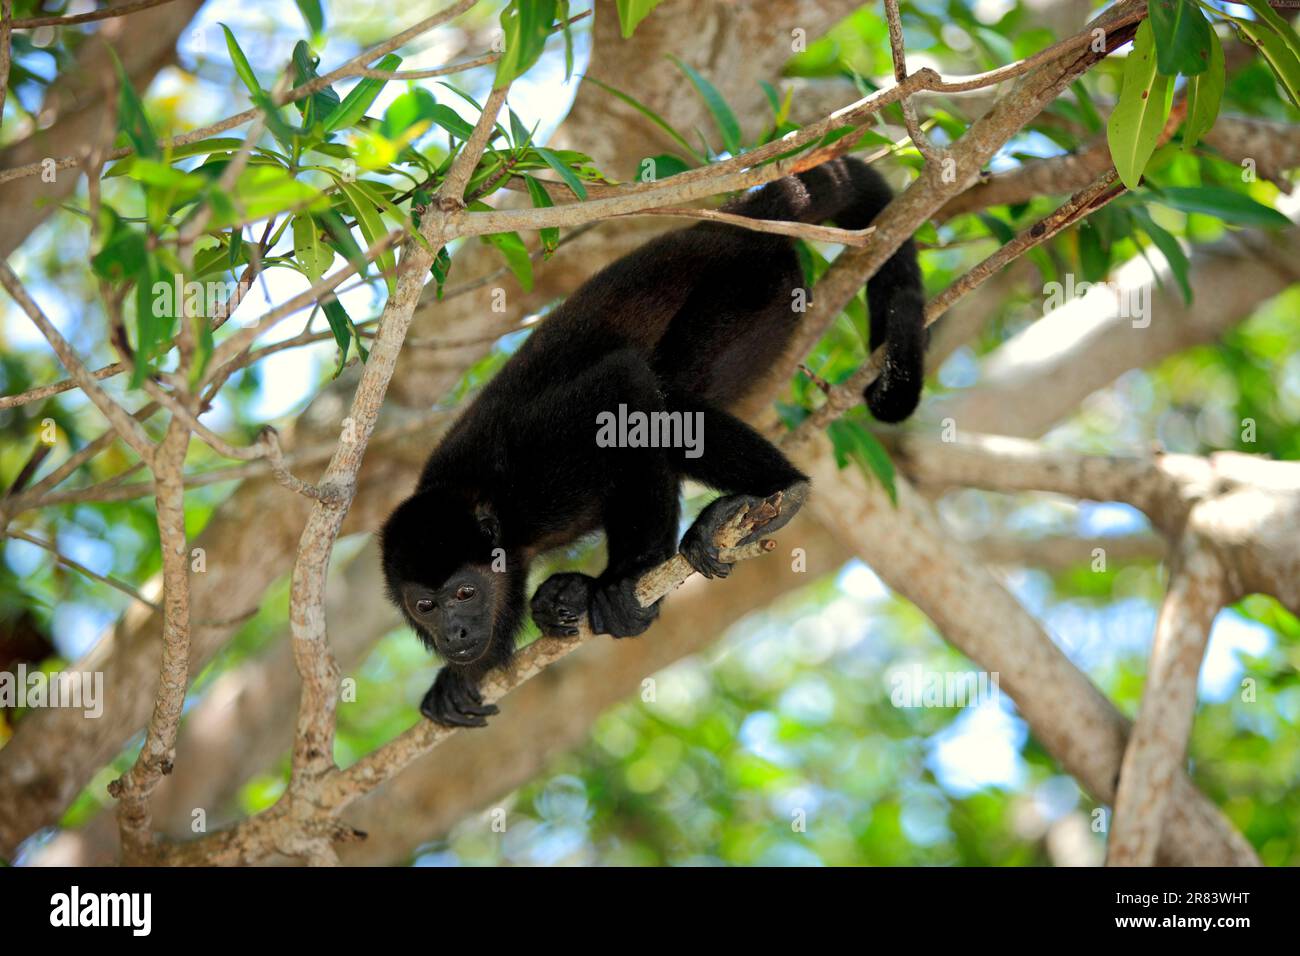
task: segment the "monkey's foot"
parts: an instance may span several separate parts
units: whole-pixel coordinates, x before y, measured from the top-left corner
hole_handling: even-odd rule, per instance
[[[749,495],[730,495],[717,499],[704,508],[683,537],[679,550],[694,569],[707,578],[726,578],[734,566],[720,559],[720,550],[714,543],[715,535],[742,510],[752,511],[775,499],[775,495],[768,499]],[[739,541],[737,547],[749,544],[784,527],[799,510],[807,497],[810,485],[803,479],[780,491],[779,511],[756,524],[754,530]]]
[[[605,586],[588,575],[568,572],[552,575],[539,587],[531,602],[533,617],[544,635],[555,637],[573,637],[578,635],[578,626],[583,616],[587,616],[592,632],[617,637],[637,636],[647,630],[659,614],[659,602],[647,608],[641,607],[635,595],[636,577],[630,577]]]
[[[539,586],[531,602],[531,609],[534,620],[543,634],[552,637],[574,637],[578,635],[578,625],[587,611],[596,584],[595,579],[583,574],[569,572],[552,575]]]
[[[487,726],[486,717],[499,713],[499,708],[492,704],[484,704],[476,680],[463,673],[452,665],[444,665],[439,671],[432,686],[426,694],[420,706],[420,713],[437,724],[454,727],[483,727]]]
[[[642,607],[635,593],[638,576],[630,576],[599,588],[593,594],[588,610],[590,622],[594,632],[609,634],[616,638],[637,636],[645,632],[658,617],[661,601],[657,601],[648,607]]]

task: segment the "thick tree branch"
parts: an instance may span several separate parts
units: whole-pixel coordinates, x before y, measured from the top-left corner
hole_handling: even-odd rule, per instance
[[[979,384],[928,404],[923,413],[928,420],[951,419],[959,429],[1025,437],[1036,437],[1077,409],[1086,397],[1131,369],[1146,367],[1187,348],[1214,340],[1250,316],[1261,305],[1300,279],[1300,227],[1281,231],[1239,233],[1189,252],[1193,304],[1185,303],[1166,269],[1160,286],[1150,266],[1139,257],[1115,271],[1110,282],[1055,309],[1000,346],[984,360]],[[1131,304],[1149,302],[1149,322],[1134,316]]]
[[[1175,782],[1181,770],[1195,712],[1198,676],[1214,617],[1230,597],[1224,569],[1209,548],[1202,547],[1194,535],[1184,536],[1171,568],[1168,590],[1157,623],[1140,710],[1123,757],[1108,846],[1107,864],[1113,866],[1150,866],[1154,864]]]
[[[163,775],[170,773],[175,759],[175,745],[189,677],[190,623],[189,551],[186,537],[182,472],[191,431],[181,419],[174,417],[151,465],[155,484],[155,504],[163,569],[163,598],[164,610],[162,662],[154,708],[142,750],[130,770],[111,784],[108,792],[119,800],[118,813],[125,862],[147,862],[152,844],[150,797]]]
[[[824,437],[818,436],[798,459],[812,478],[816,492],[810,499],[810,507],[836,536],[867,560],[884,581],[929,616],[947,640],[987,671],[994,672],[1039,741],[1097,800],[1112,802],[1129,729],[1126,721],[1088,678],[1073,665],[1043,629],[991,574],[974,551],[952,539],[930,507],[905,478],[898,478],[896,505],[876,481],[865,481],[853,469],[837,470]],[[1164,861],[1184,865],[1241,865],[1258,863],[1252,848],[1180,772],[1175,777],[1160,847]]]

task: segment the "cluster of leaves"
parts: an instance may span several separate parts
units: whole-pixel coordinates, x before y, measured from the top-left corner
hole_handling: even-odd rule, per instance
[[[91,262],[96,274],[120,294],[134,288],[135,386],[167,352],[182,314],[189,312],[199,343],[196,377],[212,350],[212,322],[200,303],[174,302],[168,309],[154,292],[158,283],[219,281],[259,259],[262,269],[291,268],[317,284],[340,255],[365,279],[395,289],[397,254],[392,246],[376,256],[371,273],[365,251],[396,229],[419,241],[419,213],[445,175],[474,126],[428,88],[412,84],[391,102],[381,119],[367,115],[388,80],[364,77],[343,96],[320,81],[319,60],[308,40],[296,43],[288,69],[295,88],[311,83],[320,88],[294,102],[298,122],[291,121],[251,64],[231,29],[222,25],[231,62],[275,144],[253,143],[245,169],[226,191],[221,175],[246,143],[236,137],[215,137],[172,148],[160,144],[141,102],[119,69],[121,142],[131,145],[135,153],[111,167],[105,178],[124,177],[141,188],[144,216],[123,216],[105,202],[101,212],[102,243]],[[583,153],[541,148],[512,110],[509,129],[499,123],[467,189],[471,210],[488,208],[481,202],[513,176],[522,177],[536,206],[552,204],[545,187],[531,174],[543,170],[555,174],[579,199],[587,196],[583,182],[603,178]],[[497,84],[507,83],[535,63],[547,38],[558,28],[566,35],[566,57],[573,58],[565,2],[511,3],[501,15],[506,48],[498,62]],[[353,344],[363,362],[368,355],[356,325],[336,297],[327,293],[318,302],[338,345],[340,371]],[[511,232],[487,237],[525,287],[531,287],[531,259],[523,239]],[[171,242],[204,207],[210,215],[191,268],[186,269]],[[319,4],[304,3],[304,17],[316,37],[324,27]],[[445,250],[432,268],[440,292],[451,261]],[[245,230],[264,220],[268,226],[253,251]],[[434,130],[447,135],[446,150],[419,142]],[[389,53],[374,68],[388,73],[397,69],[402,58]],[[481,111],[481,105],[469,94],[446,82],[439,85]],[[558,229],[542,232],[543,251],[549,255],[558,242]]]
[[[1300,41],[1291,25],[1270,6],[1268,0],[1243,0],[1253,13],[1253,18],[1234,17],[1199,0],[1149,0],[1149,18],[1139,25],[1132,50],[1126,60],[1120,97],[1107,126],[1108,139],[1119,176],[1130,189],[1138,186],[1170,114],[1176,78],[1180,74],[1186,77],[1187,112],[1182,131],[1183,147],[1190,150],[1213,125],[1220,108],[1226,81],[1222,44],[1205,12],[1222,19],[1258,50],[1291,102],[1300,107]]]

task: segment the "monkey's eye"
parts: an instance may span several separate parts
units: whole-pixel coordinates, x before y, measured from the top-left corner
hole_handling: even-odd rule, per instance
[[[414,605],[416,612],[420,614],[426,614],[433,610],[434,604],[434,600],[427,598],[421,598],[416,601]]]
[[[466,601],[473,597],[476,593],[476,589],[470,585],[463,585],[457,589],[455,596],[458,601]]]

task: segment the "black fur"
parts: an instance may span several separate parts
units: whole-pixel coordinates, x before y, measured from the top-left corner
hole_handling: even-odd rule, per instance
[[[729,572],[711,545],[712,530],[738,507],[781,490],[788,492],[783,524],[806,496],[807,480],[773,445],[728,411],[781,356],[799,320],[794,293],[804,284],[791,239],[708,222],[655,239],[604,269],[555,309],[486,387],[429,458],[414,496],[399,506],[382,530],[383,565],[391,597],[429,646],[481,655],[466,665],[450,659],[420,709],[442,723],[480,726],[490,711],[476,696],[481,675],[508,660],[523,613],[528,564],[535,555],[603,527],[608,540],[608,564],[601,576],[555,575],[539,588],[531,609],[544,634],[571,635],[585,613],[596,631],[620,637],[642,633],[658,614],[658,605],[642,610],[632,590],[638,576],[678,551],[679,481],[691,477],[728,495],[705,511],[683,540],[683,552],[696,569],[711,576]],[[920,269],[909,240],[868,284],[872,346],[887,342],[886,371],[864,396],[877,418],[897,422],[912,412],[920,396],[924,341]],[[815,222],[828,219],[845,228],[864,228],[892,198],[878,174],[856,159],[842,158],[740,197],[727,210],[754,218]],[[703,415],[703,455],[689,458],[683,448],[598,447],[597,414],[629,410]],[[478,580],[492,593],[460,598]],[[430,615],[422,618],[411,602],[415,593]],[[504,559],[504,570],[492,570],[494,556]]]

